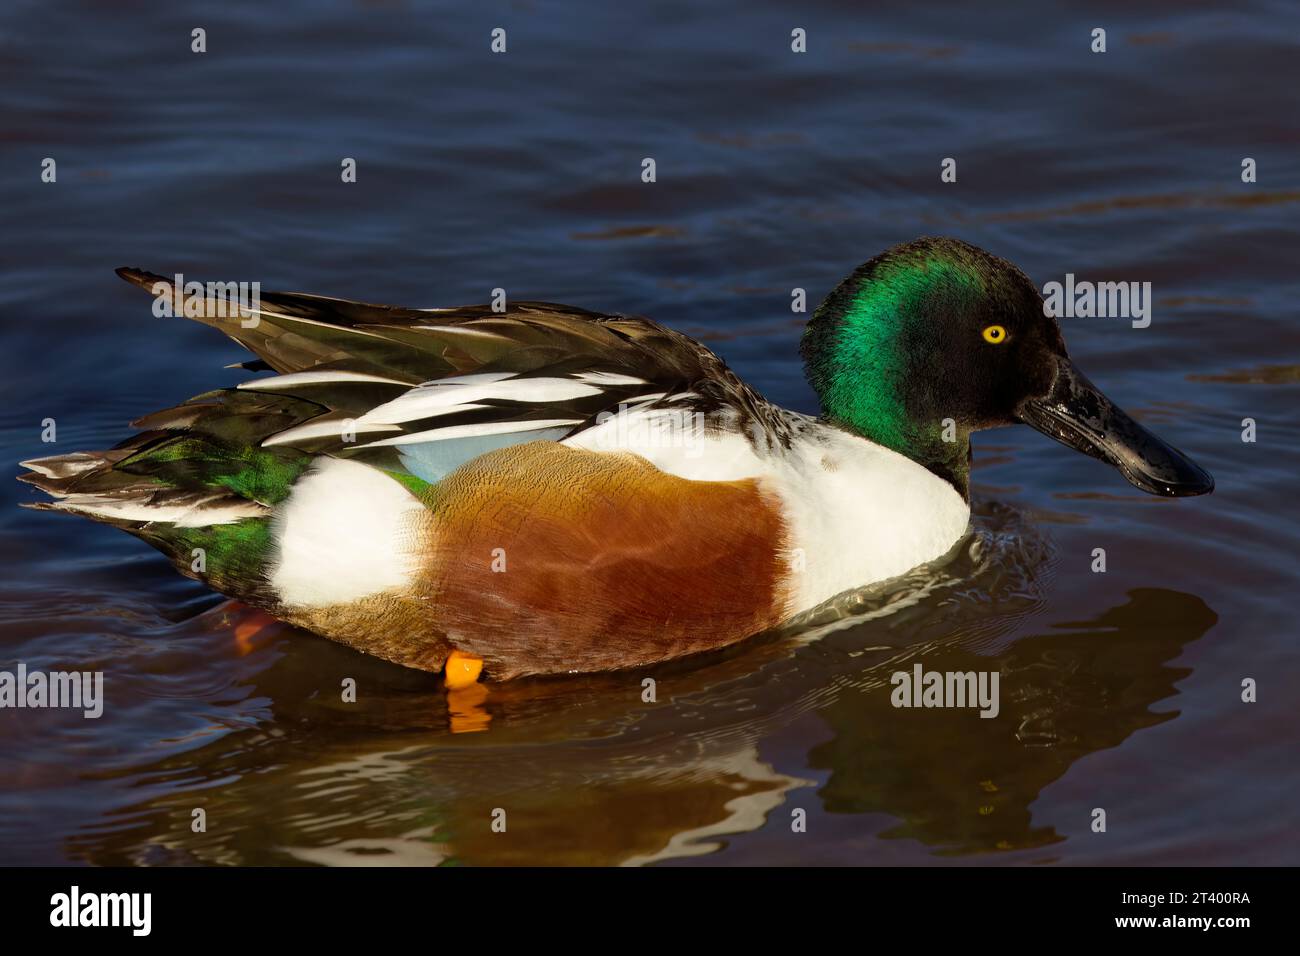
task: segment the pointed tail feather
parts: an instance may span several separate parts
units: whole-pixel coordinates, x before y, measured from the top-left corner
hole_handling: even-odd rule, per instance
[[[130,530],[136,525],[160,522],[182,527],[205,527],[265,516],[270,512],[266,506],[239,496],[224,488],[202,487],[174,487],[161,483],[155,475],[139,475],[116,470],[115,466],[138,451],[133,446],[98,452],[79,452],[24,461],[19,464],[32,470],[18,476],[19,480],[38,488],[56,501],[23,503],[22,507],[73,513]]]
[[[289,450],[279,455],[223,445],[194,431],[166,432],[153,431],[140,434],[117,448],[98,452],[80,452],[35,459],[22,463],[31,470],[18,478],[48,494],[55,500],[23,503],[23,507],[74,514],[117,527],[149,543],[168,557],[180,572],[226,594],[267,607],[275,598],[264,573],[272,550],[270,501],[280,496],[309,460]]]

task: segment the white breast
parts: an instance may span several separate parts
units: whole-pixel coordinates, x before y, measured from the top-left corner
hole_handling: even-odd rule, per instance
[[[828,426],[816,425],[772,468],[770,483],[782,500],[790,535],[787,555],[796,587],[791,614],[812,608],[842,592],[890,578],[944,555],[966,532],[970,516],[969,505],[951,485],[912,460],[869,441]]]

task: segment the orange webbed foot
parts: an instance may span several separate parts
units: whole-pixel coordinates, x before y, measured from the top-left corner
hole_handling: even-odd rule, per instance
[[[477,682],[483,667],[482,659],[454,649],[447,659],[444,669],[451,732],[456,733],[487,731],[491,718],[484,705],[488,696],[488,688]]]
[[[446,686],[448,690],[458,690],[472,686],[477,682],[482,671],[483,663],[481,658],[454,649],[447,658],[444,669]]]

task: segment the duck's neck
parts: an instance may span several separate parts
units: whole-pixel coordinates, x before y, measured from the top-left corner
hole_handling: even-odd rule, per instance
[[[950,420],[931,424],[901,423],[883,418],[863,409],[837,410],[827,405],[824,417],[829,423],[896,452],[919,464],[953,486],[963,499],[969,501],[971,454],[969,434]]]

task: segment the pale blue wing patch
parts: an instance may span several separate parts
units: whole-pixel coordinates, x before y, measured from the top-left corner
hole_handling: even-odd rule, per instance
[[[412,474],[429,483],[435,483],[463,464],[485,453],[515,444],[537,441],[558,441],[572,431],[572,425],[567,424],[562,427],[488,435],[482,435],[398,445],[396,449],[403,466]]]

